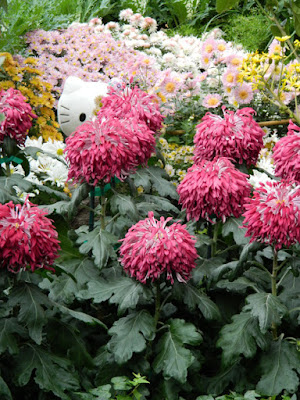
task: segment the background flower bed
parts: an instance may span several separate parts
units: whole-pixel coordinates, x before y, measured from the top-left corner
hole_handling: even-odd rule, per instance
[[[190,281],[186,284],[175,281],[173,286],[163,276],[155,283],[142,284],[125,274],[118,260],[120,243],[131,226],[148,217],[148,212],[153,210],[155,218],[172,216],[174,221],[185,221],[185,212],[180,210],[175,186],[168,178],[174,171],[169,167],[166,172],[155,164],[163,163],[153,156],[149,161],[150,168],[140,168],[123,183],[118,183],[100,196],[93,231],[86,224],[73,231],[71,222],[83,201],[88,204],[90,188],[85,184],[72,188],[72,198],[63,180],[50,179],[55,164],[63,166],[62,151],[64,144],[29,139],[25,150],[35,177],[31,179],[22,176],[26,171],[12,169],[1,176],[1,202],[18,201],[18,191],[35,194],[35,200],[50,212],[58,231],[62,250],[55,264],[55,275],[41,268],[33,274],[27,271],[12,276],[2,265],[2,340],[1,395],[5,398],[56,398],[87,399],[120,397],[181,399],[208,399],[230,390],[236,391],[229,397],[250,399],[297,391],[299,380],[298,322],[299,314],[299,244],[278,251],[278,265],[274,267],[272,247],[259,243],[249,243],[242,228],[243,218],[228,218],[225,223],[215,224],[213,233],[211,225],[204,220],[187,222],[187,230],[198,238],[196,245],[199,256]],[[180,157],[180,167],[190,162],[191,147],[184,147],[172,154],[177,147],[160,139],[163,152],[176,164],[176,157]],[[269,133],[264,140],[264,153],[268,152],[278,137]],[[129,381],[133,372],[143,374],[151,384],[136,376]],[[255,168],[251,180],[260,172]],[[268,159],[261,155],[261,159],[266,165]],[[147,58],[136,53],[140,61]],[[176,174],[182,179],[181,169]],[[276,279],[276,292],[272,291]],[[274,323],[278,331],[274,335]]]

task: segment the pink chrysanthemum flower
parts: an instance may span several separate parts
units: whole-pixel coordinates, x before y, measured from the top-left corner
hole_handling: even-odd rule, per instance
[[[202,49],[202,53],[209,54],[207,55],[212,55],[214,51],[215,51],[217,47],[217,43],[214,39],[210,38],[209,38],[203,42]]]
[[[11,88],[6,91],[4,90],[0,90],[0,113],[3,113],[5,116],[5,120],[0,123],[0,143],[3,143],[4,137],[8,136],[13,139],[19,144],[23,145],[26,139],[27,134],[32,125],[32,118],[38,118],[32,111],[30,104],[26,103],[26,98],[22,95],[20,91]]]
[[[235,86],[236,86],[237,82],[238,72],[235,68],[227,68],[225,72],[223,74],[221,80],[222,78],[222,82],[225,87],[229,87],[231,88]]]
[[[211,160],[216,156],[224,156],[235,160],[241,164],[245,161],[248,166],[256,164],[260,150],[263,146],[263,140],[264,132],[260,126],[255,122],[252,115],[256,112],[251,108],[246,108],[240,109],[235,112],[227,110],[223,106],[224,118],[220,116],[210,113],[206,113],[201,122],[197,127],[197,131],[194,138],[195,148],[195,155],[194,159],[196,162],[203,159],[207,160]]]
[[[214,108],[218,107],[221,103],[222,102],[222,98],[219,94],[215,93],[214,94],[210,94],[206,95],[204,99],[203,100],[202,105],[207,108]]]
[[[149,212],[148,218],[140,221],[131,227],[127,233],[120,248],[120,261],[126,272],[144,284],[149,278],[153,281],[159,278],[162,274],[166,273],[166,278],[173,283],[175,276],[179,282],[186,282],[190,277],[191,271],[195,266],[195,261],[197,257],[197,253],[195,247],[195,238],[189,234],[184,225],[177,223],[167,226],[167,224],[172,218],[165,219],[162,216],[159,221],[154,218],[153,212]]]
[[[50,267],[58,256],[58,252],[60,249],[59,242],[57,239],[58,235],[51,222],[46,216],[47,212],[33,205],[27,199],[23,205],[18,204],[14,205],[12,201],[4,205],[0,204],[0,267],[7,267],[8,271],[17,272],[29,268],[33,271],[38,268],[42,268],[54,271],[54,269]]]
[[[254,192],[253,198],[249,198],[245,206],[246,211],[244,214],[245,218],[243,226],[247,228],[246,236],[251,237],[251,242],[256,241],[268,244],[274,245],[277,250],[284,245],[288,247],[300,241],[300,226],[299,222],[300,200],[300,186],[295,187],[292,183],[285,181],[277,182],[272,181],[261,184]]]
[[[155,132],[160,130],[162,126],[163,117],[160,111],[155,97],[143,91],[136,86],[132,89],[126,87],[124,91],[116,91],[111,87],[110,94],[102,99],[102,106],[99,112],[99,117],[105,116],[108,114],[114,113],[115,117],[120,118],[129,118],[132,116],[139,119],[147,124],[151,130]]]
[[[250,195],[251,187],[247,180],[248,176],[236,169],[229,159],[222,157],[217,157],[212,161],[202,160],[198,165],[196,164],[189,168],[185,177],[179,185],[177,191],[180,197],[179,203],[181,203],[186,210],[188,220],[192,219],[198,221],[201,217],[211,222],[213,217],[222,218],[223,222],[230,216],[239,217],[244,210],[244,199]]]
[[[287,136],[280,139],[275,145],[273,149],[273,157],[275,165],[275,175],[287,179],[294,180],[300,183],[300,128],[296,125],[290,120]]]
[[[87,122],[78,127],[74,134],[67,138],[66,143],[65,154],[70,166],[68,175],[68,179],[74,179],[75,182],[81,182],[85,181],[90,184],[95,185],[100,181],[108,182],[115,176],[123,180],[136,169],[139,164],[146,164],[155,146],[155,139],[152,132],[145,123],[134,118],[126,119],[121,120],[112,116]]]
[[[236,101],[240,104],[249,104],[253,99],[253,93],[251,84],[247,83],[242,83],[242,84],[235,88],[235,89],[233,92],[234,97]]]

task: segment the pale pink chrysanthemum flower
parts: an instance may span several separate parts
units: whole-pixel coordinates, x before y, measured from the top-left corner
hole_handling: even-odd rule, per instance
[[[247,83],[242,83],[242,84],[234,89],[233,94],[236,101],[240,104],[249,104],[253,99],[253,92],[251,84]]]
[[[281,43],[276,39],[274,39],[270,45],[268,50],[268,54],[271,55],[277,54],[283,56],[285,52],[285,47],[281,45]]]
[[[17,144],[23,145],[26,139],[28,132],[32,125],[32,118],[38,118],[33,112],[30,104],[26,103],[26,98],[22,95],[20,91],[12,88],[5,90],[0,90],[0,113],[3,113],[5,117],[4,121],[0,122],[0,143],[3,143],[4,137],[9,136],[10,138],[15,140]]]
[[[296,125],[290,120],[287,136],[281,138],[275,145],[273,149],[273,156],[275,167],[275,175],[286,179],[293,180],[300,182],[300,128]]]
[[[166,279],[174,283],[175,276],[179,282],[187,282],[190,278],[191,272],[195,265],[197,254],[195,247],[195,238],[189,234],[184,225],[177,223],[168,226],[167,223],[173,218],[168,218],[165,220],[162,216],[159,221],[154,218],[153,212],[149,212],[148,216],[145,220],[141,220],[130,228],[122,242],[120,249],[120,261],[125,270],[131,277],[135,277],[140,282],[145,283],[149,279],[153,281],[159,279],[161,275],[166,274]]]
[[[140,13],[136,13],[132,15],[129,18],[130,23],[134,26],[138,26],[143,21],[143,17]]]
[[[231,88],[237,85],[237,82],[238,72],[236,69],[232,68],[227,68],[225,72],[223,74],[221,78],[222,82],[225,87],[231,87]]]
[[[202,54],[207,54],[211,56],[216,49],[217,47],[217,43],[214,39],[210,38],[209,38],[205,40],[202,45]]]
[[[52,224],[51,220],[46,217],[47,212],[33,205],[27,199],[23,205],[18,204],[16,205],[11,201],[6,204],[0,204],[0,267],[5,268],[16,273],[22,270],[29,268],[33,271],[40,268],[55,271],[51,266],[58,255],[59,247],[58,235]]]
[[[235,68],[239,68],[241,65],[243,61],[243,56],[242,56],[238,54],[232,54],[225,57],[223,63],[224,61],[227,65],[228,66]]]
[[[300,226],[299,222],[300,200],[300,186],[296,186],[289,182],[285,181],[277,182],[272,181],[261,184],[254,192],[252,198],[249,198],[245,205],[246,212],[244,214],[245,218],[243,226],[247,228],[246,236],[251,238],[250,242],[256,241],[272,245],[278,250],[283,246],[289,246],[300,241]]]
[[[256,112],[251,108],[246,107],[235,112],[227,110],[223,106],[224,119],[220,116],[210,113],[206,113],[201,122],[196,128],[196,134],[194,137],[195,149],[194,153],[195,155],[194,160],[197,162],[203,159],[207,160],[211,160],[216,156],[228,157],[242,164],[244,161],[248,166],[256,164],[260,150],[263,146],[263,140],[264,132],[260,126],[254,120],[252,115]]]
[[[220,218],[225,222],[226,218],[232,216],[239,217],[244,210],[244,199],[250,196],[251,186],[247,180],[248,176],[236,169],[229,159],[222,157],[215,157],[212,161],[202,160],[199,164],[195,164],[189,168],[185,177],[179,185],[177,191],[180,197],[179,201],[186,210],[188,220],[192,219],[197,221],[201,218],[205,219],[211,222],[214,217]]]
[[[80,183],[85,181],[92,185],[96,185],[99,181],[108,182],[115,176],[120,180],[124,180],[128,175],[136,170],[137,166],[141,164],[145,165],[152,153],[155,147],[155,139],[152,132],[145,123],[132,117],[129,119],[121,119],[115,118],[112,114],[105,117],[95,119],[85,123],[78,127],[74,133],[66,139],[66,147],[64,151],[66,154],[66,158],[70,165],[68,174],[68,178]]]
[[[222,98],[219,94],[215,93],[206,95],[203,100],[202,105],[206,108],[214,108],[218,107],[221,103],[222,102]]]
[[[155,32],[157,28],[157,24],[156,20],[150,17],[145,17],[141,23],[140,22],[140,27],[145,30],[147,30],[151,33]]]
[[[159,109],[159,107],[154,96],[148,94],[136,86],[132,89],[130,88],[126,88],[122,91],[117,91],[112,88],[110,90],[110,94],[102,98],[102,106],[99,112],[100,117],[114,114],[116,118],[130,118],[131,116],[145,122],[149,127],[149,128],[155,132],[160,130],[162,126],[163,117]]]

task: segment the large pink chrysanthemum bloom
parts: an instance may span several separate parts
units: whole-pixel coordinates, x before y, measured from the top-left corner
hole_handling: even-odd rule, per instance
[[[74,182],[80,183],[85,181],[90,184],[95,185],[100,181],[109,182],[114,175],[121,180],[125,180],[129,173],[133,173],[139,164],[145,165],[155,147],[155,139],[152,131],[148,128],[146,124],[134,118],[126,119],[121,120],[112,116],[108,116],[102,119],[98,118],[92,121],[87,122],[78,127],[74,133],[66,139],[66,147],[64,151],[69,164],[69,168],[68,179],[74,179]]]
[[[288,246],[300,241],[300,225],[299,221],[300,203],[300,186],[295,187],[292,183],[285,181],[278,182],[270,181],[260,185],[253,193],[253,197],[248,199],[248,201],[245,205],[246,212],[244,214],[245,218],[243,226],[247,228],[246,236],[251,236],[251,242],[256,241],[274,245],[278,251],[283,245]]]
[[[296,126],[290,119],[287,136],[280,139],[275,145],[273,149],[273,157],[275,165],[275,175],[287,179],[294,180],[300,182],[300,127]]]
[[[179,201],[186,210],[188,220],[192,219],[198,221],[201,217],[211,222],[213,217],[222,218],[223,222],[230,216],[239,217],[244,210],[244,199],[250,196],[251,186],[247,180],[248,175],[245,174],[236,169],[229,159],[222,157],[217,157],[212,161],[202,160],[199,164],[195,164],[189,168],[185,177],[179,185],[177,191],[180,197]]]
[[[148,94],[137,87],[132,88],[126,88],[122,91],[118,91],[113,88],[110,89],[110,94],[107,96],[102,98],[102,106],[99,112],[99,117],[105,116],[112,113],[118,118],[129,118],[132,116],[145,122],[151,130],[155,132],[160,130],[162,126],[163,117],[159,109],[159,106],[154,96]]]
[[[120,248],[120,261],[126,272],[144,284],[149,278],[153,281],[159,278],[162,274],[166,273],[166,278],[173,283],[175,276],[179,282],[186,282],[190,277],[191,271],[195,266],[195,261],[197,257],[197,253],[195,247],[195,238],[189,234],[184,225],[177,223],[167,226],[167,224],[172,218],[165,219],[162,216],[159,221],[154,218],[153,212],[149,212],[148,218],[140,221],[131,227],[127,233]]]
[[[23,205],[18,204],[14,205],[12,201],[4,205],[0,204],[0,267],[7,267],[8,271],[17,272],[29,268],[33,271],[38,268],[42,268],[54,271],[54,269],[50,267],[58,256],[58,252],[60,249],[59,242],[57,239],[58,235],[52,224],[51,220],[46,217],[47,212],[33,205],[27,199]]]
[[[261,127],[255,122],[252,115],[256,112],[251,108],[246,107],[235,112],[227,110],[223,106],[224,118],[208,112],[202,119],[202,121],[197,127],[196,134],[194,138],[195,148],[195,155],[194,160],[197,162],[203,160],[211,160],[216,156],[228,157],[235,160],[241,164],[245,161],[248,166],[256,164],[260,150],[263,146],[263,135],[265,134]]]
[[[6,91],[4,90],[0,90],[0,113],[3,113],[5,116],[5,120],[0,123],[0,143],[3,143],[4,137],[8,136],[13,139],[19,144],[23,145],[26,139],[27,134],[32,125],[32,118],[38,118],[32,111],[30,104],[26,103],[26,98],[22,95],[20,91],[11,88]]]

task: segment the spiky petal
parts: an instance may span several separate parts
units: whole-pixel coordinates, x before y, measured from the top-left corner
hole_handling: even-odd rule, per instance
[[[223,222],[229,216],[239,217],[244,210],[244,199],[250,195],[251,186],[247,180],[248,175],[245,174],[236,169],[232,163],[225,157],[216,158],[211,161],[202,160],[199,164],[196,164],[189,168],[185,177],[179,185],[177,191],[180,197],[179,201],[186,210],[188,220],[192,219],[198,221],[201,217],[212,222],[212,217],[222,218]]]
[[[224,119],[221,116],[210,113],[206,113],[201,122],[197,127],[197,131],[194,138],[195,148],[195,155],[194,160],[197,162],[203,160],[211,160],[216,156],[226,157],[232,159],[241,164],[245,162],[248,166],[256,164],[260,150],[263,146],[263,140],[264,132],[260,126],[255,122],[252,115],[256,112],[251,108],[246,107],[235,112],[227,110],[223,106]]]
[[[131,276],[144,284],[149,278],[153,281],[161,277],[161,275],[166,274],[166,279],[173,283],[175,276],[179,282],[185,282],[190,279],[190,275],[193,268],[195,268],[195,261],[197,257],[197,253],[195,247],[195,238],[189,234],[184,225],[177,223],[167,226],[167,223],[173,218],[168,218],[165,220],[162,216],[159,221],[154,218],[153,212],[149,212],[148,216],[145,220],[141,220],[130,228],[122,242],[120,249],[120,261],[126,272]]]

